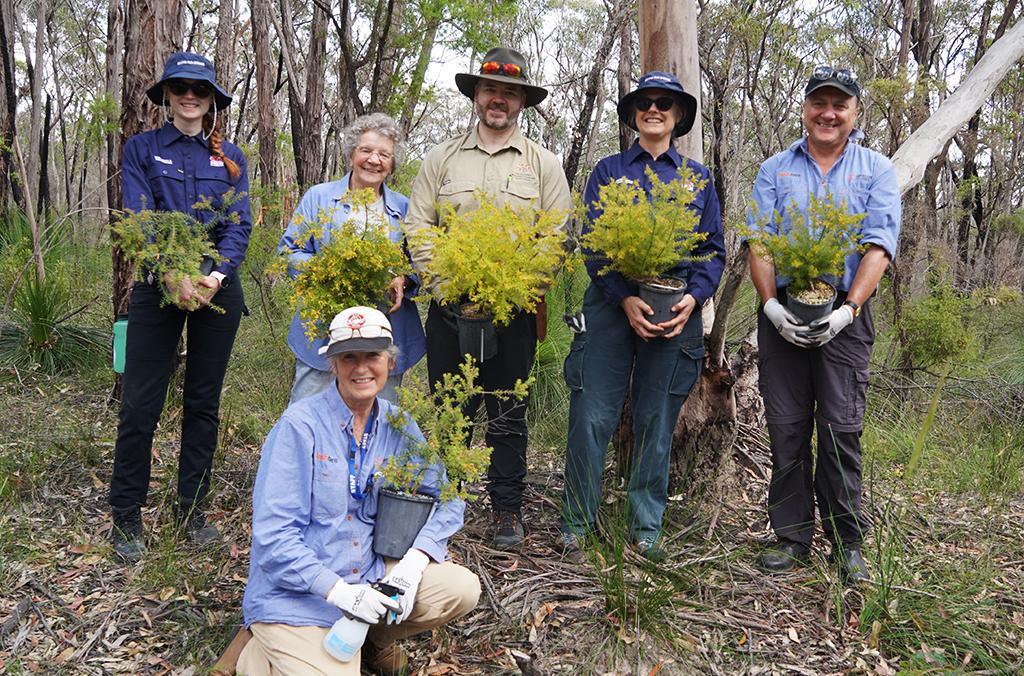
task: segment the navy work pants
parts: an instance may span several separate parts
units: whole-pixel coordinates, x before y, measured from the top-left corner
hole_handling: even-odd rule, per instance
[[[768,509],[771,525],[778,538],[809,546],[813,537],[815,497],[826,537],[831,543],[851,547],[859,546],[868,525],[861,509],[862,490],[861,435],[869,374],[869,358],[875,337],[870,300],[864,304],[860,317],[821,348],[802,348],[785,341],[759,308],[758,317],[759,385],[764,402],[773,465],[768,497]],[[815,424],[817,428],[817,459],[812,456],[811,443]],[[846,298],[841,293],[834,306],[839,307]],[[784,290],[779,290],[780,300],[785,298]]]
[[[671,339],[655,338],[645,341],[634,332],[621,308],[607,303],[599,289],[592,283],[586,291],[583,308],[588,331],[575,336],[565,363],[565,380],[571,391],[561,529],[565,532],[581,533],[594,528],[600,502],[601,478],[610,439],[618,424],[627,389],[632,393],[634,444],[631,474],[628,486],[628,506],[631,536],[634,540],[658,538],[666,504],[672,435],[680,410],[697,379],[704,355],[703,330],[700,308],[695,309],[681,334]]]
[[[526,421],[527,399],[513,399],[501,400],[491,395],[483,395],[487,421],[485,441],[493,450],[488,471],[488,490],[493,510],[520,513],[527,469],[527,425]],[[531,372],[537,341],[536,315],[517,310],[507,326],[497,326],[497,353],[479,364],[479,384],[488,391],[513,389],[516,380],[526,380]],[[451,317],[446,315],[435,302],[431,302],[426,322],[427,362],[429,381],[432,393],[447,373],[457,373],[464,357],[459,345],[458,331]],[[470,419],[474,418],[481,402],[478,397],[468,403],[465,412]]]
[[[202,501],[207,494],[218,434],[221,391],[232,347],[244,307],[243,292],[235,277],[213,297],[212,302],[225,310],[222,315],[209,308],[188,312],[171,305],[161,307],[162,291],[158,286],[140,282],[134,285],[129,314],[123,391],[109,501],[114,508],[125,509],[145,504],[149,487],[153,436],[162,411],[175,361],[175,353],[183,328],[187,328],[187,352],[185,364],[181,442],[178,483],[179,501],[186,505]]]

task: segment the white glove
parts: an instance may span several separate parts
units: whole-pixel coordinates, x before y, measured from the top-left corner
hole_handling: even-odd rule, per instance
[[[854,311],[850,306],[844,304],[840,308],[833,310],[829,316],[812,322],[802,334],[812,345],[820,347],[828,342],[854,321]]]
[[[340,579],[327,595],[326,600],[354,618],[368,624],[378,624],[381,618],[389,611],[398,612],[399,608],[397,602],[366,584],[349,584]]]
[[[777,298],[772,298],[763,304],[763,311],[765,315],[785,340],[797,346],[807,347],[813,344],[804,334],[808,327],[801,324],[797,318],[778,302]]]
[[[423,573],[429,562],[429,557],[423,552],[417,549],[411,548],[399,562],[391,570],[386,577],[381,580],[382,583],[391,585],[404,592],[397,598],[401,608],[393,617],[389,615],[388,623],[398,624],[406,620],[410,615],[415,602],[415,598]]]

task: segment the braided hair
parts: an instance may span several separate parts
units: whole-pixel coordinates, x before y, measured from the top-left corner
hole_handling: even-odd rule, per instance
[[[226,157],[222,149],[223,135],[221,128],[221,121],[217,119],[214,108],[211,108],[204,117],[203,125],[205,130],[209,135],[209,146],[213,155],[221,159],[230,176],[233,180],[237,180],[241,174],[241,169],[237,163]]]

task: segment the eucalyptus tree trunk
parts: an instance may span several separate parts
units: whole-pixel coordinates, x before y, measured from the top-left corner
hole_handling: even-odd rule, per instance
[[[299,141],[301,148],[301,164],[296,157],[298,181],[301,187],[305,188],[322,180],[321,171],[323,148],[321,135],[323,115],[324,73],[324,61],[326,48],[327,14],[325,9],[317,2],[313,8],[313,17],[307,56],[305,64],[306,70],[305,95],[301,113],[303,118],[302,137]]]
[[[269,36],[272,8],[269,0],[251,0],[252,20],[251,31],[255,62],[257,105],[257,134],[259,149],[259,160],[258,165],[261,184],[265,187],[273,186],[277,183],[276,118],[274,103],[274,67]]]
[[[235,29],[236,21],[235,0],[221,0],[219,4],[214,59],[217,81],[230,91],[233,86],[235,74]],[[223,131],[225,137],[229,137],[231,129],[231,117],[225,114],[223,118]]]
[[[24,192],[23,187],[17,178],[18,173],[12,151],[14,138],[16,131],[16,114],[17,98],[14,66],[15,62],[14,49],[14,26],[16,19],[13,0],[0,0],[0,76],[3,85],[0,100],[3,104],[0,114],[0,210],[8,206],[8,199],[21,208],[25,208]]]

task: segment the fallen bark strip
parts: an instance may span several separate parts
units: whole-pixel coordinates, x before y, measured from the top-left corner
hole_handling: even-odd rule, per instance
[[[32,606],[31,599],[26,596],[16,606],[10,615],[0,627],[0,642],[19,625],[28,613]]]

